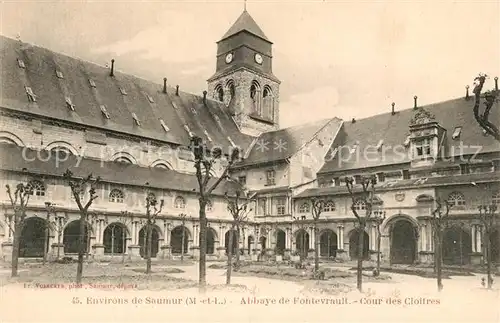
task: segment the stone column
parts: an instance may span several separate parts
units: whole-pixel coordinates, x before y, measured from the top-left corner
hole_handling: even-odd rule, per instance
[[[338,225],[337,228],[337,249],[343,250],[343,246],[341,242],[341,236],[342,234],[341,225]]]
[[[476,243],[477,247],[476,248],[477,252],[483,252],[482,248],[482,244],[483,236],[482,227],[479,225],[477,225],[476,228],[477,232],[476,237]]]

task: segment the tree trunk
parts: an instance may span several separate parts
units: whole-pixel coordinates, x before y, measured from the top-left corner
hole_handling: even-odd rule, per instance
[[[364,247],[364,234],[365,226],[360,224],[360,228],[358,236],[358,249],[357,270],[357,288],[361,293],[362,291],[362,277],[363,263],[364,253],[363,255]]]
[[[380,224],[378,224],[377,227],[377,275],[380,275],[380,270],[381,252],[381,239]]]
[[[85,235],[85,228],[86,212],[82,211],[81,212],[79,229],[78,246],[79,246],[78,259],[77,271],[76,282],[77,284],[81,284],[82,280],[83,270],[83,265],[85,250],[86,243],[84,233]]]
[[[61,230],[59,230],[57,234],[58,234],[58,239],[57,254],[57,262],[60,258],[60,245],[61,241],[60,243],[61,239]],[[60,229],[59,227],[58,229]]]
[[[151,261],[152,241],[152,224],[148,222],[147,226],[146,239],[146,259],[147,257],[146,264],[146,274],[151,274],[151,269],[152,265]],[[150,220],[147,221],[150,222]]]
[[[18,260],[19,258],[20,240],[22,228],[22,225],[14,223],[13,243],[12,252],[11,273],[11,277],[17,277],[18,275]]]
[[[236,251],[235,249],[236,255],[236,268],[239,268],[240,262],[240,244],[239,246],[240,238],[239,230],[239,226],[240,225],[236,226],[236,236],[235,238],[237,242],[236,247]]]
[[[486,251],[487,271],[487,288],[490,289],[492,288],[493,281],[491,273],[491,264],[492,258],[491,251],[491,244],[489,230],[486,230],[486,235],[487,235],[485,240],[486,246],[485,246]]]
[[[436,267],[437,285],[439,293],[443,288],[442,281],[442,243],[441,234],[441,230],[439,227],[436,229],[435,236],[435,265]]]
[[[206,202],[204,199],[203,193],[200,198],[199,205],[200,203],[199,220],[200,224],[199,241],[199,291],[201,293],[206,293],[206,235],[207,229],[206,212],[205,207],[206,209]]]
[[[234,236],[233,238],[234,232],[232,227],[229,234],[229,236],[227,250],[227,264],[226,279],[226,283],[228,286],[231,282],[232,262],[232,247]]]
[[[315,223],[314,226],[314,233],[315,247],[314,245],[315,253],[315,272],[318,272],[319,270],[319,244],[317,223]]]
[[[49,243],[49,222],[50,220],[49,215],[47,215],[46,220],[44,234],[44,248],[43,261],[43,265],[45,265],[46,264],[49,247],[48,245]]]
[[[122,234],[122,249],[123,247],[122,254],[122,263],[123,265],[125,261],[126,245],[126,241],[125,234]]]
[[[184,260],[185,244],[185,225],[183,221],[182,226],[182,230],[181,247],[181,262],[182,264]]]

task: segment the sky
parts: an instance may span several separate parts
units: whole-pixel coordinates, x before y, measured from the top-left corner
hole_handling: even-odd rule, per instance
[[[493,76],[500,76],[500,1],[354,1],[250,1],[246,3],[248,11],[273,43],[273,72],[282,82],[280,88],[280,126],[285,127],[325,118],[334,117],[350,120],[390,111],[394,101],[396,110],[411,108],[416,94],[419,106],[465,96],[465,86],[473,84],[474,77],[480,72],[490,75],[487,86],[493,87]],[[105,66],[114,57],[116,69],[161,83],[164,76],[172,86],[178,84],[183,90],[201,95],[206,88],[206,81],[215,71],[216,43],[243,11],[243,1],[184,1],[0,1],[0,34],[44,47]]]

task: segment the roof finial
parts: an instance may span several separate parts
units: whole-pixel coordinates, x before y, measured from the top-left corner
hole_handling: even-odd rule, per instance
[[[246,6],[247,4],[247,0],[244,0],[244,12],[248,11],[247,10],[247,6]]]

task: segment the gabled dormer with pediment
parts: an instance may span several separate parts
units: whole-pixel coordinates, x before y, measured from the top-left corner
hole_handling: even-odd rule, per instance
[[[443,141],[447,131],[441,126],[440,126],[434,115],[422,107],[416,107],[413,117],[411,118],[409,127],[410,129],[410,149],[411,167],[431,166],[437,161],[442,154],[444,148]]]

